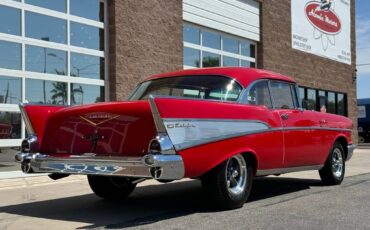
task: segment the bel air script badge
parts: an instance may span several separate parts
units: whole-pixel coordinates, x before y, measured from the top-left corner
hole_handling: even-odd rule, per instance
[[[195,128],[196,126],[191,123],[187,122],[189,123],[179,123],[167,124],[167,128],[171,129],[176,128]]]

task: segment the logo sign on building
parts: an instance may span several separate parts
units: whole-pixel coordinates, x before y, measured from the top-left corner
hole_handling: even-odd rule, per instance
[[[307,0],[291,0],[292,32],[292,48],[305,52],[328,58],[334,60],[351,65],[351,27],[350,0],[317,0],[313,1]]]
[[[358,118],[366,118],[366,107],[364,106],[358,106]]]

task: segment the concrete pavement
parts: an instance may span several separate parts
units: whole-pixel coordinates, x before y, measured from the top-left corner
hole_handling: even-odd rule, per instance
[[[241,209],[221,212],[210,209],[202,192],[199,182],[190,180],[167,184],[162,184],[152,181],[145,181],[140,185],[126,202],[104,202],[92,194],[84,176],[73,176],[57,181],[52,181],[46,176],[5,179],[0,179],[0,229],[45,229],[126,228],[131,227],[143,229],[221,229],[225,228],[248,229],[321,229],[325,228],[344,229],[370,229],[370,220],[367,215],[370,211],[370,149],[357,149],[353,158],[347,165],[345,182],[341,186],[321,187],[317,171],[286,174],[279,177],[272,176],[255,180],[250,201]]]

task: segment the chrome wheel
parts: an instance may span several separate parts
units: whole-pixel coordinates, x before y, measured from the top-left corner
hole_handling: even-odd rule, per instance
[[[334,175],[338,178],[340,178],[342,176],[343,172],[343,158],[341,150],[339,148],[335,148],[333,151],[332,158],[332,171]]]
[[[227,161],[226,170],[226,180],[228,188],[229,193],[236,195],[240,194],[244,191],[246,186],[248,173],[247,168],[246,162],[243,156],[241,155],[237,155],[232,157]]]

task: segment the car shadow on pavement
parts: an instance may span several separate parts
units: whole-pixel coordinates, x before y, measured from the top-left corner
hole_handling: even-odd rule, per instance
[[[51,200],[40,201],[22,204],[0,207],[0,212],[17,215],[64,221],[71,221],[92,224],[81,227],[81,229],[101,227],[110,229],[141,226],[157,222],[162,220],[185,216],[196,213],[207,216],[209,212],[219,212],[207,200],[206,196],[202,191],[200,182],[196,180],[159,185],[154,185],[138,187],[132,195],[124,201],[105,201],[100,199],[93,194],[84,195]],[[254,182],[250,198],[248,202],[252,203],[257,201],[295,192],[309,189],[313,186],[320,186],[320,180],[297,179],[274,177],[257,178]]]

